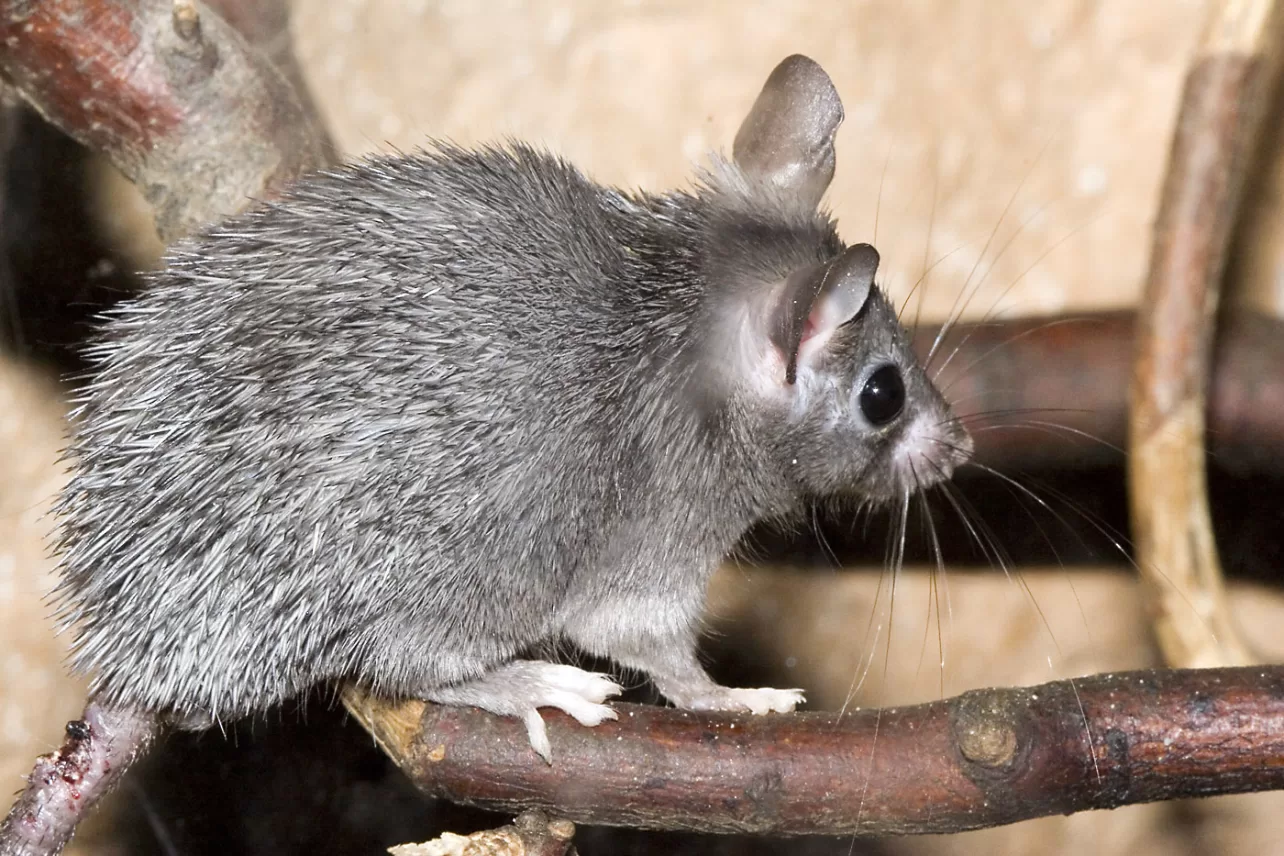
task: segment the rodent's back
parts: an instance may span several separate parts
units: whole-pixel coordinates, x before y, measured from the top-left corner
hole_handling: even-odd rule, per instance
[[[379,649],[379,635],[411,612],[427,634],[404,642],[445,651],[483,643],[492,658],[539,631],[559,583],[539,576],[595,535],[592,519],[566,503],[605,503],[613,463],[594,450],[592,396],[567,396],[567,388],[616,388],[621,330],[612,284],[624,262],[604,211],[608,194],[559,161],[521,148],[383,158],[306,181],[281,202],[261,207],[178,247],[146,292],[115,314],[98,351],[98,368],[71,451],[77,467],[61,505],[65,617],[78,625],[74,662],[112,702],[238,716],[341,673],[358,672],[387,689],[398,690],[405,666]],[[578,467],[555,466],[574,443],[583,443]],[[495,568],[498,543],[524,568]],[[555,542],[544,529],[552,518],[569,522]],[[508,595],[524,604],[516,616],[500,610]],[[558,490],[565,478],[576,478],[576,490]]]

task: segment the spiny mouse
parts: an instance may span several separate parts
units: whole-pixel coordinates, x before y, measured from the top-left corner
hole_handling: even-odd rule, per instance
[[[315,685],[355,681],[377,695],[473,706],[524,720],[533,750],[552,758],[539,709],[558,707],[589,727],[615,715],[605,702],[620,690],[610,677],[524,656],[544,645],[565,643],[647,675],[669,703],[690,710],[792,711],[801,691],[719,686],[701,667],[696,650],[706,586],[715,567],[753,522],[791,514],[816,499],[894,500],[947,478],[969,457],[972,441],[912,354],[908,335],[874,280],[880,257],[868,243],[845,244],[821,201],[834,173],[834,137],[844,113],[832,81],[816,62],[795,54],[774,68],[735,137],[731,158],[716,157],[690,189],[654,194],[601,187],[565,161],[523,143],[468,149],[442,143],[411,154],[381,155],[304,178],[282,196],[177,244],[144,293],[112,312],[104,327],[68,456],[75,469],[58,506],[61,620],[73,631],[72,669],[90,676],[96,704],[144,734],[153,722],[197,729],[260,712]]]

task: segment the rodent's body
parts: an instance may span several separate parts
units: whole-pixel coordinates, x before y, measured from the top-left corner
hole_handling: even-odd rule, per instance
[[[152,713],[193,727],[254,713],[322,682],[359,681],[383,696],[416,696],[525,718],[536,751],[550,757],[538,707],[557,706],[589,725],[615,715],[602,701],[620,688],[603,676],[524,657],[565,643],[646,673],[673,703],[695,709],[792,710],[800,691],[719,687],[695,656],[707,577],[749,524],[818,497],[904,500],[966,459],[971,442],[915,360],[904,330],[874,282],[878,253],[865,243],[846,247],[819,202],[833,172],[832,139],[843,113],[832,84],[817,64],[796,55],[777,66],[736,139],[735,162],[718,160],[692,191],[635,195],[599,186],[562,161],[522,145],[378,157],[302,180],[280,197],[179,244],[139,298],[126,302],[106,325],[70,455],[76,469],[59,509],[63,618],[77,630],[72,657],[103,705]]]
[[[708,428],[682,385],[696,323],[708,306],[700,228],[667,220],[546,155],[522,148],[380,159],[311,180],[283,200],[217,228],[200,245],[179,247],[163,276],[110,327],[107,354],[73,451],[79,462],[67,503],[65,576],[82,630],[75,665],[96,675],[104,697],[117,704],[226,717],[250,713],[326,679],[357,677],[383,692],[411,695],[481,673],[532,644],[609,621],[660,620],[658,598],[688,591],[695,610],[712,564],[781,491],[742,476],[771,469],[752,460],[760,451]],[[835,239],[822,223],[799,239],[825,258]],[[696,196],[672,197],[692,219],[702,211]]]
[[[844,114],[834,84],[815,62],[796,54],[776,66],[736,135],[732,160],[717,159],[693,190],[652,196],[601,188],[561,161],[524,147],[382,157],[301,180],[282,197],[179,244],[141,295],[117,308],[105,326],[68,455],[74,472],[59,504],[60,616],[75,632],[73,668],[93,676],[92,699],[66,758],[43,761],[0,829],[0,853],[47,853],[65,843],[78,817],[167,724],[196,728],[258,712],[321,683],[357,681],[382,696],[412,696],[522,719],[533,751],[553,760],[540,708],[557,707],[588,727],[617,716],[605,701],[622,689],[606,676],[531,657],[565,643],[646,675],[669,702],[689,710],[793,711],[802,691],[719,686],[698,661],[697,638],[708,576],[749,524],[820,498],[908,504],[913,493],[950,477],[971,454],[971,439],[915,358],[906,332],[874,281],[880,257],[869,244],[844,245],[820,203],[834,172],[833,140]]]

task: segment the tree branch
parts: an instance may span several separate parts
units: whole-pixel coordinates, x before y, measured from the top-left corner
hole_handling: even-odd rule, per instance
[[[904,708],[769,716],[702,714],[655,707],[617,704],[620,720],[589,729],[558,713],[545,714],[555,758],[550,766],[530,750],[522,723],[475,710],[411,702],[390,706],[350,689],[344,702],[423,791],[452,801],[495,809],[544,808],[576,822],[657,829],[729,833],[874,835],[953,832],[996,826],[1036,817],[1160,800],[1284,788],[1284,667],[1179,671],[1144,671],[1056,682],[1030,688],[977,690],[940,702]]]
[[[307,170],[326,163],[327,154],[319,123],[305,111],[284,75],[203,3],[185,0],[0,0],[0,72],[47,120],[84,145],[107,156],[143,193],[155,210],[156,230],[165,243],[246,207],[251,198],[270,193]]]
[[[1275,0],[1215,3],[1200,48],[1186,81],[1156,226],[1148,279],[1138,308],[1136,361],[1131,391],[1129,485],[1136,558],[1146,584],[1156,635],[1167,662],[1175,666],[1207,666],[1246,663],[1253,660],[1229,614],[1208,506],[1205,464],[1205,413],[1211,345],[1226,251],[1240,207],[1247,172],[1253,162],[1266,105],[1276,89],[1284,14]]]
[[[960,414],[987,414],[985,425],[1004,425],[995,415],[1009,414],[1013,425],[1026,421],[1041,421],[1066,427],[1066,443],[1037,428],[980,431],[974,435],[977,459],[992,466],[1026,468],[1123,463],[1122,448],[1128,444],[1128,386],[1136,347],[1133,312],[1104,312],[1064,317],[1028,318],[955,325],[947,350],[959,349],[940,379],[953,399],[967,404]],[[1208,448],[1222,463],[1259,472],[1284,474],[1284,321],[1249,310],[1237,309],[1222,314],[1214,347],[1208,396]],[[922,327],[915,336],[916,345],[924,354],[937,334],[937,327]]]
[[[310,98],[297,98],[287,78],[219,16],[191,0],[0,0],[0,72],[23,98],[55,126],[90,149],[104,154],[137,185],[154,208],[157,233],[167,243],[245,208],[309,169],[323,165],[333,153]],[[106,710],[90,702],[82,720],[68,724],[66,740],[59,750],[38,759],[27,785],[0,825],[0,851],[3,855],[60,853],[81,817],[108,792],[152,739],[154,724],[134,713]],[[300,83],[288,42],[279,44],[288,22],[283,0],[215,0],[253,40],[272,42],[270,51]]]
[[[513,823],[497,829],[486,830],[466,836],[446,833],[434,841],[421,844],[402,844],[389,849],[392,856],[496,856],[573,856],[572,841],[575,829],[569,821],[551,819],[542,812],[526,811],[516,818]]]

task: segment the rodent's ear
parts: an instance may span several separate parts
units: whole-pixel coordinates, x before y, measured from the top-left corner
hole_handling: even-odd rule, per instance
[[[819,64],[807,57],[796,54],[786,58],[773,70],[735,137],[733,152],[735,163],[751,180],[775,185],[810,209],[817,207],[831,180],[835,171],[834,137],[844,118],[844,110],[835,86]]]
[[[880,259],[878,252],[868,243],[860,243],[852,246],[826,263],[798,270],[788,277],[773,313],[770,339],[786,361],[786,383],[794,384],[800,359],[819,348],[833,331],[859,313],[868,299]]]

